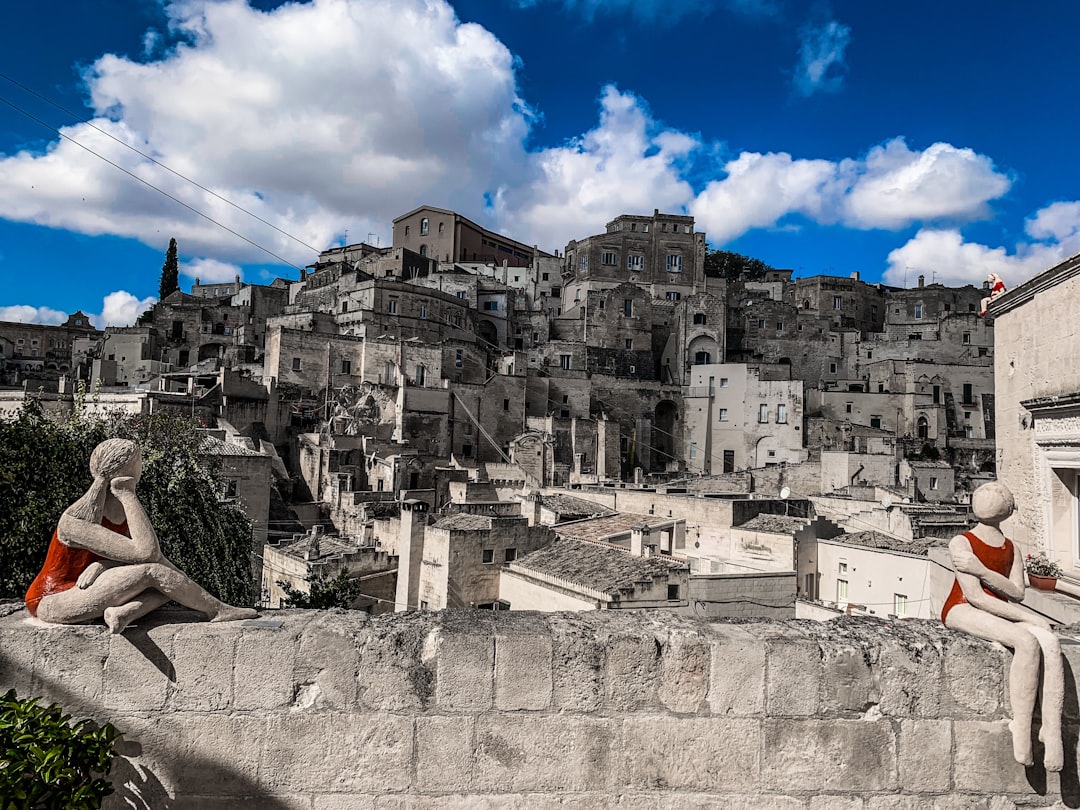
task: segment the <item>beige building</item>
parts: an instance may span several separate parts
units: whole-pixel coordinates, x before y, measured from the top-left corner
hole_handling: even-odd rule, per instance
[[[1042,550],[1063,567],[1067,579],[1080,580],[1080,363],[1080,323],[1075,315],[1080,309],[1080,255],[1075,255],[1006,293],[991,304],[990,314],[995,320],[996,432],[998,446],[997,475],[1014,493],[1018,511],[1005,523],[1004,530],[1025,554]]]
[[[393,248],[404,247],[421,255],[445,262],[474,262],[504,264],[515,267],[527,267],[533,264],[536,257],[551,258],[549,254],[483,227],[455,212],[431,206],[421,206],[393,220]]]

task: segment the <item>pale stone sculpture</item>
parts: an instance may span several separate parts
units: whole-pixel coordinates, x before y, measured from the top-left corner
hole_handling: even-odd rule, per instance
[[[141,456],[136,443],[121,439],[109,439],[96,446],[89,463],[94,480],[87,492],[63,513],[52,539],[44,566],[25,596],[29,614],[49,623],[75,624],[103,617],[111,632],[119,633],[131,622],[171,600],[206,614],[213,622],[251,618],[258,614],[254,609],[229,606],[212,596],[163,556],[155,532],[134,490],[143,470]]]
[[[1015,760],[1027,766],[1034,763],[1031,734],[1032,718],[1039,685],[1040,657],[1042,661],[1042,724],[1039,736],[1045,747],[1044,764],[1048,771],[1062,771],[1064,759],[1061,726],[1064,686],[1063,664],[1058,640],[1046,619],[1016,603],[1023,599],[1025,590],[1022,559],[1011,542],[1002,535],[999,526],[1015,509],[1012,493],[1001,482],[991,482],[978,488],[972,496],[972,508],[979,523],[970,531],[951,539],[949,548],[955,579],[940,616],[947,627],[1000,643],[1013,649],[1014,655],[1009,677],[1010,700],[1013,718],[1009,724]]]
[[[999,276],[992,272],[988,274],[987,281],[990,285],[990,290],[989,295],[981,299],[979,316],[986,315],[989,303],[1006,292],[1006,286]]]

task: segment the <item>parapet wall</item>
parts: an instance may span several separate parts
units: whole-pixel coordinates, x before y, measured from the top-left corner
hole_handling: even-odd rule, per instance
[[[1014,763],[1006,722],[1006,651],[928,623],[889,624],[871,619],[708,624],[662,612],[619,611],[567,614],[461,611],[369,617],[360,613],[283,611],[251,624],[190,623],[190,614],[174,613],[115,637],[99,626],[52,628],[32,624],[21,611],[0,620],[0,692],[10,688],[60,702],[73,714],[111,721],[127,734],[114,770],[113,807],[344,810],[348,808],[683,808],[994,808],[1080,804],[1076,743],[1078,731],[1075,679],[1068,679],[1066,771],[1059,776]],[[1080,645],[1066,646],[1067,672],[1078,671]]]

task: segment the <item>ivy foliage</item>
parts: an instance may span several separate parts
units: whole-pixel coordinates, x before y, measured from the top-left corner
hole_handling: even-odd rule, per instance
[[[36,699],[19,699],[12,689],[0,697],[0,810],[95,810],[101,807],[102,799],[115,791],[106,777],[110,772],[114,755],[113,746],[122,733],[109,723],[99,727],[87,719],[73,723],[57,703],[47,707],[39,706]]]
[[[155,528],[164,554],[204,588],[230,604],[249,605],[254,603],[254,586],[251,569],[252,536],[250,520],[235,506],[219,501],[223,483],[219,464],[202,450],[203,437],[195,420],[176,414],[87,416],[79,406],[69,418],[57,418],[48,416],[36,400],[28,400],[14,419],[0,421],[0,598],[21,598],[41,567],[54,529],[63,511],[83,494],[90,484],[89,457],[94,447],[107,437],[134,439],[140,446],[145,466],[136,492]]]
[[[349,578],[346,570],[342,569],[334,579],[329,579],[320,571],[309,580],[310,593],[305,593],[294,588],[290,583],[283,581],[277,583],[282,589],[285,595],[282,601],[282,607],[314,609],[326,609],[337,608],[350,609],[360,593],[360,582]]]

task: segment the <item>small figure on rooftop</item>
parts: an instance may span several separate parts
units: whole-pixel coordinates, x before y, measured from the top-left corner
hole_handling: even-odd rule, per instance
[[[992,272],[988,274],[987,282],[990,288],[989,295],[981,299],[979,316],[985,316],[987,312],[989,303],[1006,292],[1006,286],[999,276]]]

